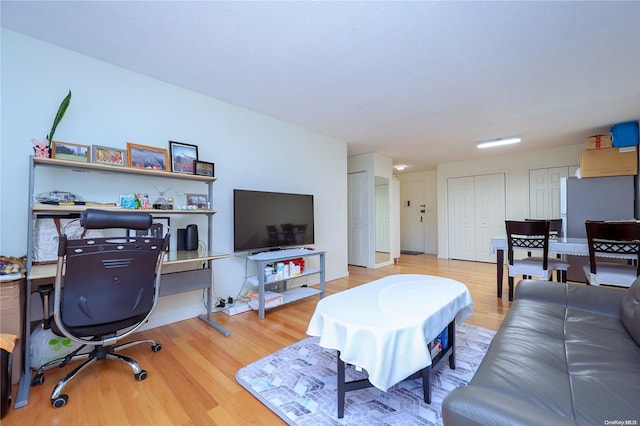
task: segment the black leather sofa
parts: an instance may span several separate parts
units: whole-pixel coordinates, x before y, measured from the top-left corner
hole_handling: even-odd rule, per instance
[[[475,375],[467,386],[456,389],[446,396],[442,405],[443,422],[446,426],[461,425],[640,425],[640,278],[627,290],[543,281],[523,280],[517,285],[514,303],[496,335]]]

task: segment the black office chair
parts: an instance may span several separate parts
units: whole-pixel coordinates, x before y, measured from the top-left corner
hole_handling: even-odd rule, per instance
[[[119,341],[130,335],[147,321],[157,303],[162,262],[168,247],[169,232],[163,238],[147,237],[112,237],[69,240],[66,235],[60,235],[54,293],[53,320],[50,327],[56,335],[65,336],[82,345],[65,358],[47,363],[38,370],[32,381],[32,386],[44,383],[43,371],[56,365],[62,367],[75,360],[87,359],[58,382],[51,395],[51,406],[58,408],[66,404],[68,396],[61,393],[66,384],[80,372],[95,361],[107,358],[124,361],[131,367],[137,380],[144,380],[147,374],[134,359],[116,352],[133,345],[146,342],[151,344],[151,349],[156,353],[162,346],[149,338],[113,346]],[[144,213],[88,209],[81,214],[80,223],[86,229],[103,229],[116,228],[142,230],[149,229],[152,224],[152,215]],[[93,347],[90,353],[79,353],[88,346]]]

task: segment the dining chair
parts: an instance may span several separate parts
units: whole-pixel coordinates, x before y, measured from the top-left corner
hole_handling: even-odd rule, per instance
[[[534,277],[545,280],[551,280],[552,270],[567,270],[569,266],[567,263],[559,259],[553,258],[549,259],[548,253],[550,233],[549,234],[550,221],[546,220],[527,220],[523,221],[505,221],[507,235],[509,300],[513,301],[514,283],[514,278],[519,275],[526,277]],[[525,257],[522,259],[515,259],[514,251],[519,250],[535,253],[542,251],[542,256],[530,257]]]
[[[549,233],[550,239],[555,239],[563,237],[563,219],[559,218],[557,219],[525,219],[525,221],[548,220],[550,225],[549,228]],[[555,266],[559,266],[556,272],[556,280],[559,282],[566,282],[567,276],[567,272],[569,265],[563,258],[561,254],[555,254],[555,258],[558,259],[563,260],[563,262]],[[529,251],[528,256],[530,257],[533,255]]]
[[[630,287],[640,274],[640,222],[634,221],[585,221],[589,250],[589,264],[583,267],[588,284],[598,286],[602,284],[625,287]],[[618,257],[618,261],[613,260]]]

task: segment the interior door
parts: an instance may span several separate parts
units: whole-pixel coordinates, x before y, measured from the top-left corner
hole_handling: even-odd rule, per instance
[[[490,242],[493,237],[505,234],[505,217],[506,213],[505,180],[504,173],[487,175],[476,176],[474,180],[475,206],[475,261],[495,262],[495,255],[490,252]]]
[[[568,166],[554,168],[536,169],[529,170],[529,190],[530,194],[529,201],[529,218],[536,219],[552,219],[561,217],[561,197],[560,195],[561,179],[568,176],[569,170]]]
[[[363,266],[368,266],[367,261],[367,257],[369,252],[368,233],[369,225],[367,211],[367,172],[348,173],[348,263],[352,265]]]
[[[425,222],[424,215],[421,211],[422,207],[425,203],[425,196],[424,183],[421,181],[403,181],[400,187],[400,199],[401,203],[400,210],[400,230],[401,234],[400,243],[400,249],[405,252],[420,253],[424,253],[425,249]]]
[[[453,259],[471,260],[475,260],[475,190],[474,177],[448,178],[447,190],[448,196],[449,244],[449,257]]]
[[[449,243],[449,258],[476,261],[495,262],[495,255],[490,253],[490,242],[493,237],[505,234],[504,222],[506,213],[505,177],[503,173],[496,174],[454,178],[448,179],[447,193],[448,197]]]

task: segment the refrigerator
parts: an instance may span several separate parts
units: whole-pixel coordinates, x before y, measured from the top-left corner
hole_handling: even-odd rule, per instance
[[[586,238],[585,220],[620,220],[636,218],[635,206],[636,202],[636,176],[616,176],[612,177],[586,178],[582,179],[575,177],[562,178],[560,187],[561,205],[561,216],[563,220],[563,235],[567,237],[580,238]],[[590,262],[587,256],[566,256],[570,266],[567,275],[568,281],[586,282],[583,266]]]

